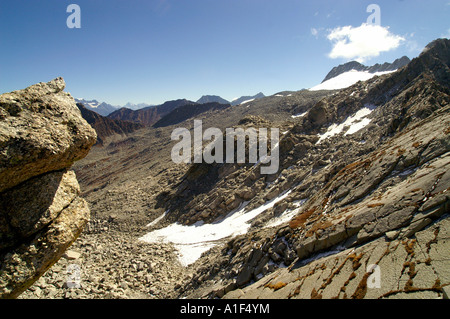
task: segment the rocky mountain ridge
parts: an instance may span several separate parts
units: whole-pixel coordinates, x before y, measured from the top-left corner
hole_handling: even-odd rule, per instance
[[[178,99],[180,100],[168,101],[161,105],[156,106],[152,106],[137,110],[133,110],[125,108],[122,108],[110,114],[109,114],[108,118],[115,120],[119,120],[123,121],[136,123],[149,126],[153,125],[163,117],[171,112],[177,108],[181,106],[188,105],[194,105],[197,103],[184,99]]]
[[[103,147],[94,147],[85,159],[75,164],[78,179],[91,206],[92,220],[73,247],[81,256],[77,260],[87,275],[78,291],[57,287],[54,297],[85,298],[352,298],[441,298],[449,295],[448,221],[449,203],[450,64],[450,40],[440,39],[429,44],[421,55],[396,72],[368,80],[339,91],[313,92],[306,90],[262,98],[245,104],[197,114],[195,118],[204,120],[204,127],[278,127],[280,131],[280,171],[275,175],[261,175],[259,164],[172,164],[170,158],[170,133],[177,125],[192,129],[192,118],[156,128],[147,127],[124,136],[108,136]],[[198,260],[186,267],[181,266],[175,244],[138,240],[148,234],[176,224],[182,230],[192,227],[199,231],[204,227],[226,221],[242,209],[255,216],[249,221],[247,233],[219,239]],[[67,260],[60,260],[37,285],[23,294],[23,298],[48,295],[48,290],[62,284]]]
[[[410,62],[409,58],[405,56],[401,58],[397,59],[392,63],[387,62],[382,64],[376,64],[372,66],[366,66],[356,61],[352,61],[338,66],[332,69],[326,76],[322,82],[323,83],[342,74],[352,70],[358,71],[362,71],[372,73],[374,73],[398,70],[406,65]]]
[[[101,102],[101,103],[96,100],[92,100],[78,99],[75,98],[76,103],[81,104],[87,109],[95,112],[101,115],[106,117],[107,116],[118,109],[118,107],[116,106],[111,105],[105,102]]]
[[[225,99],[221,98],[220,96],[214,95],[203,95],[196,103],[200,104],[211,103],[215,102],[221,104],[230,104],[230,102]]]
[[[77,106],[80,110],[83,118],[95,129],[97,136],[97,140],[96,145],[103,145],[105,138],[112,135],[116,134],[121,135],[126,135],[136,130],[144,127],[144,125],[137,123],[128,122],[119,120],[113,120],[106,117],[100,115],[94,111],[92,111],[87,108],[81,103],[77,103]]]

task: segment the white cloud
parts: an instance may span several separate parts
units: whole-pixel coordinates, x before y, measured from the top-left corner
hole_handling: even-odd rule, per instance
[[[358,27],[349,26],[339,27],[331,30],[327,37],[333,44],[332,50],[329,54],[329,58],[340,58],[351,59],[363,62],[368,59],[379,56],[380,53],[390,51],[397,48],[406,39],[402,37],[391,33],[388,27],[383,27],[379,25],[367,24],[365,23]]]

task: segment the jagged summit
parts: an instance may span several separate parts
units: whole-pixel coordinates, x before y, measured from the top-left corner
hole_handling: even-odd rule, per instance
[[[321,84],[315,86],[310,89],[311,91],[328,90],[338,90],[346,88],[360,81],[367,81],[375,76],[379,76],[391,73],[407,65],[411,60],[405,56],[396,60],[392,63],[376,64],[369,67],[355,61],[349,62],[334,68],[330,71]]]
[[[0,95],[0,288],[0,298],[15,298],[29,287],[53,265],[80,234],[89,220],[90,212],[87,202],[80,196],[81,192],[75,173],[70,168],[74,162],[85,157],[96,140],[96,133],[82,117],[71,95],[64,91],[65,85],[63,78],[58,78],[46,83],[39,83],[24,89]]]
[[[392,63],[376,64],[372,66],[366,66],[356,61],[352,61],[338,66],[332,69],[327,75],[322,82],[323,83],[342,74],[353,70],[362,72],[375,73],[381,72],[394,71],[406,65],[410,62],[409,58],[405,56],[401,58],[397,59]]]
[[[103,116],[107,116],[118,109],[118,107],[109,104],[105,102],[100,102],[94,99],[95,100],[91,100],[79,99],[75,98],[76,103],[80,103],[84,105],[86,108],[99,114]]]

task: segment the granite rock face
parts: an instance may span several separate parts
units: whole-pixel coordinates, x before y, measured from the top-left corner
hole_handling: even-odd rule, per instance
[[[96,140],[96,133],[82,117],[80,112],[70,94],[63,92],[65,84],[61,77],[47,83],[39,83],[23,90],[7,93],[0,96],[0,298],[14,298],[24,291],[63,255],[65,251],[79,235],[89,218],[90,212],[86,202],[80,196],[80,189],[74,172],[69,170],[73,162],[85,157]]]
[[[0,191],[2,192],[31,178],[52,171],[60,170],[71,166],[73,162],[86,156],[91,146],[95,143],[96,137],[94,130],[81,116],[80,112],[70,94],[63,91],[65,87],[65,82],[61,77],[49,82],[33,85],[25,89],[4,94],[0,96]]]

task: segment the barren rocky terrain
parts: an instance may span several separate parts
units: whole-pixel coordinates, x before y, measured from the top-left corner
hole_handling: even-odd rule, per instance
[[[450,141],[450,41],[441,39],[432,42],[421,55],[396,72],[368,80],[339,91],[311,91],[286,92],[237,106],[212,110],[196,115],[195,119],[203,119],[203,127],[278,127],[280,131],[280,168],[277,174],[261,175],[260,164],[174,164],[170,159],[172,130],[177,126],[192,129],[193,117],[172,126],[141,128],[127,134],[107,136],[101,145],[94,146],[85,158],[75,163],[74,168],[84,197],[89,204],[92,216],[84,231],[66,254],[20,298],[370,298],[448,298],[450,279],[449,233]],[[251,219],[247,233],[220,239],[195,262],[187,266],[181,264],[176,244],[141,241],[142,236],[175,223],[189,228],[216,224],[230,217],[229,212],[251,212],[268,203],[274,203]],[[75,264],[79,270],[79,287],[68,286],[68,267]]]

